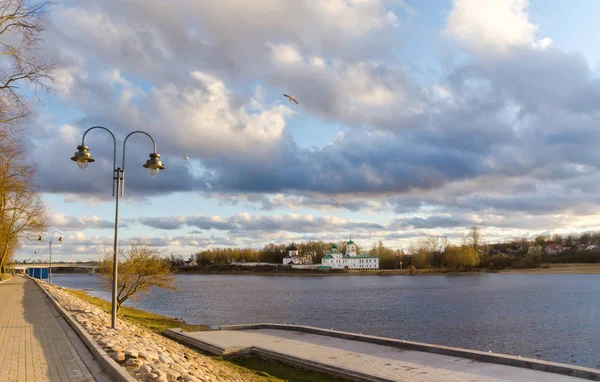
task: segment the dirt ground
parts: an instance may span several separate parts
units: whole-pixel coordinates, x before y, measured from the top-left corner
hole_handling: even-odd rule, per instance
[[[500,272],[500,273],[523,274],[600,274],[600,263],[588,263],[584,264],[574,263],[573,264],[544,264],[542,268],[525,269],[515,270],[509,270]],[[549,266],[549,268],[544,268],[544,266]]]

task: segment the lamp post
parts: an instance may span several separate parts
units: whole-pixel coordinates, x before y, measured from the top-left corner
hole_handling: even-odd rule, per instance
[[[114,134],[107,128],[100,126],[93,126],[84,132],[81,145],[77,146],[77,151],[71,159],[76,162],[80,169],[84,169],[91,163],[95,161],[92,157],[88,147],[85,144],[85,137],[91,130],[100,129],[107,131],[113,137],[113,196],[115,196],[115,208],[114,249],[113,260],[112,305],[111,328],[116,328],[117,303],[117,278],[118,274],[117,270],[118,260],[118,230],[119,208],[119,197],[124,195],[124,186],[125,154],[126,143],[129,137],[135,134],[143,134],[149,137],[153,145],[153,152],[149,154],[150,159],[147,160],[143,167],[148,169],[149,174],[154,177],[158,174],[160,170],[164,170],[165,168],[160,159],[160,155],[156,151],[156,145],[154,140],[148,133],[141,131],[134,131],[126,136],[123,143],[121,167],[116,167],[117,144]]]
[[[50,232],[46,231],[43,231],[41,235],[38,237],[38,241],[45,241],[43,238],[43,233],[47,234],[47,238],[49,246],[49,265],[48,284],[52,285],[52,256],[51,258],[52,250],[52,245],[54,241],[54,236],[55,234],[59,234],[58,241],[61,242],[63,241],[62,234],[60,231],[54,231]]]

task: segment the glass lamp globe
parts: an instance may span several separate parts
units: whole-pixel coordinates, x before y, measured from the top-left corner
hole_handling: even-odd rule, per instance
[[[77,163],[78,167],[82,170],[86,169],[88,165],[88,161],[86,160],[78,160]]]
[[[153,177],[157,176],[160,170],[159,168],[148,168],[148,170],[149,174]]]

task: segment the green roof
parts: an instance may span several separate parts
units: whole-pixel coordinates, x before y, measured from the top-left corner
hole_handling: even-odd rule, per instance
[[[351,240],[350,240],[346,243],[349,244],[353,244],[355,243]]]
[[[329,254],[325,254],[327,255],[323,256],[323,259],[327,259],[332,258],[334,257]]]
[[[330,269],[333,267],[329,266],[317,266],[316,269]]]

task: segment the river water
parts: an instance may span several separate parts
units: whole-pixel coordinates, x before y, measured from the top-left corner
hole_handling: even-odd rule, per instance
[[[328,277],[197,275],[177,275],[178,290],[174,292],[156,291],[132,305],[156,313],[185,319],[187,323],[217,325],[265,322],[300,324],[437,344],[530,357],[600,369],[600,275],[546,275],[478,274],[473,275],[407,276],[334,276]],[[52,280],[55,284],[72,288],[89,289],[92,295],[109,299],[110,293],[102,290],[101,278],[90,275],[55,275]]]

